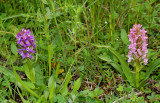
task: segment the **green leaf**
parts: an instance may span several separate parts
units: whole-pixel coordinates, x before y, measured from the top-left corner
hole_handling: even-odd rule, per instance
[[[159,100],[159,96],[156,94],[154,93],[156,92],[152,92],[151,96],[147,96],[147,97],[151,103],[152,102]]]
[[[86,103],[95,103],[96,100],[95,99],[88,96],[86,98]]]
[[[89,96],[93,98],[93,97],[97,97],[96,96],[93,91],[89,91],[88,94]]]
[[[135,81],[134,74],[131,72],[129,67],[127,63],[120,54],[113,49],[107,46],[103,45],[95,44],[91,44],[97,47],[104,47],[108,48],[108,49],[112,54],[116,56],[116,57],[119,61],[121,65],[122,70],[127,79],[131,85],[135,87],[136,85],[135,86]]]
[[[160,65],[160,59],[158,59],[150,63],[148,67],[146,67],[146,71],[147,70],[145,77],[144,75],[145,78],[140,82],[140,84],[139,88],[145,85],[146,80],[148,79],[151,73],[157,69]]]
[[[132,88],[130,87],[126,87],[125,86],[124,91],[129,92],[133,91],[132,90]]]
[[[47,100],[43,94],[38,100],[36,103],[48,103]]]
[[[104,90],[100,89],[99,88],[98,86],[96,89],[95,87],[94,94],[96,96],[98,96],[102,94],[103,92],[104,94]]]
[[[89,89],[85,89],[87,90],[81,91],[81,94],[86,95],[90,92]]]
[[[39,64],[37,63],[35,66],[35,81],[36,85],[39,85],[37,86],[42,85],[43,85],[44,82],[43,77],[44,79],[43,74],[42,72]]]
[[[65,90],[62,95],[62,96],[66,96],[68,93],[68,88],[67,86]]]
[[[9,77],[10,78],[15,79],[14,73],[12,72],[8,69],[6,67],[0,66],[0,73],[1,73]]]
[[[69,72],[65,80],[65,82],[63,86],[62,84],[63,87],[61,92],[62,96],[65,91],[65,89],[66,89],[69,82],[71,78],[71,72],[69,70]]]
[[[11,45],[11,50],[14,55],[18,55],[18,51],[17,53],[18,50],[15,44],[13,42]]]
[[[52,75],[49,80],[48,84],[49,92],[50,92],[49,97],[50,102],[53,103],[51,102],[53,97],[53,92],[54,94],[56,84],[55,77],[56,76]]]
[[[134,85],[135,87],[135,79],[132,73],[131,72],[131,71],[127,63],[124,59],[119,53],[112,49],[113,48],[108,47],[108,49],[111,53],[115,55],[120,62],[122,70],[123,70],[123,72],[125,75],[127,79],[133,87]]]
[[[43,3],[47,5],[48,5],[48,2],[46,0],[42,0]]]
[[[79,90],[81,83],[81,78],[80,78],[75,82],[74,83],[73,91],[71,92],[76,93],[77,90]]]
[[[51,91],[51,88],[54,81],[54,74],[51,74],[53,75],[49,78],[48,85],[49,91]]]
[[[156,83],[155,86],[156,87],[158,88],[159,87],[159,83]]]
[[[121,38],[122,42],[126,45],[128,45],[129,42],[127,34],[125,30],[126,29],[121,29]]]
[[[57,80],[59,72],[60,64],[59,62],[56,67],[55,78]]]
[[[2,101],[0,102],[2,103],[8,103],[8,100],[4,100]]]
[[[15,76],[19,83],[29,92],[38,98],[40,97],[33,91],[29,88],[28,88],[27,84],[26,86],[25,84],[20,78],[17,74],[15,70],[13,65],[12,64],[14,75],[15,73]]]
[[[152,92],[151,89],[145,89],[144,92],[148,94]]]
[[[117,63],[113,61],[108,57],[104,55],[100,55],[102,56],[98,56],[99,58],[105,61],[111,65],[121,74],[124,79],[126,78],[122,70],[121,66]]]
[[[115,89],[118,91],[122,92],[123,90],[123,86],[119,85],[119,87]]]
[[[35,81],[35,71],[33,67],[33,65],[29,59],[27,62],[27,63],[24,64],[23,67],[27,76],[32,82],[33,84]]]
[[[62,96],[63,95],[58,95],[58,103],[67,103],[67,98]]]
[[[150,4],[154,3],[154,2],[158,0],[151,0]]]
[[[26,86],[27,84],[28,88],[33,89],[35,89],[35,85],[31,82],[27,81],[23,81]]]

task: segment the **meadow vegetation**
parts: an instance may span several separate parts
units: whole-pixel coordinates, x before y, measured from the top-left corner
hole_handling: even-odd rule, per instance
[[[159,103],[160,97],[160,16],[160,0],[0,0],[0,77],[0,102],[3,103],[149,103]]]

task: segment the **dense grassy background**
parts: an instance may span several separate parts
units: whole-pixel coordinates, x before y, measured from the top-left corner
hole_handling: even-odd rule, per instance
[[[17,71],[19,71],[19,75],[26,77],[22,68],[23,63],[24,61],[16,51],[17,50],[16,37],[17,33],[23,28],[30,29],[35,38],[37,46],[35,58],[32,60],[35,62],[35,67],[42,72],[43,76],[39,79],[41,79],[36,85],[46,83],[54,71],[58,63],[60,63],[60,73],[59,78],[62,82],[69,71],[71,71],[72,77],[68,86],[69,89],[74,84],[73,81],[80,77],[82,81],[79,91],[88,90],[94,90],[97,86],[104,90],[103,94],[96,97],[106,102],[112,102],[118,98],[133,92],[133,88],[124,82],[119,73],[114,70],[113,67],[106,62],[102,61],[98,56],[103,55],[116,61],[118,60],[106,49],[94,47],[94,44],[105,45],[110,46],[119,52],[125,59],[127,62],[128,46],[128,37],[129,31],[135,23],[140,24],[147,30],[149,54],[148,55],[149,62],[153,61],[160,57],[160,34],[159,36],[160,28],[160,4],[159,0],[17,0],[0,0],[0,60],[1,68],[8,68],[9,72],[12,72],[12,64],[14,65]],[[0,88],[0,101],[10,100],[10,102],[17,101],[16,98],[20,100],[19,93],[12,94],[15,90],[17,92],[18,85],[14,84],[17,80],[13,80],[5,73],[7,72],[1,69],[0,72],[2,78],[0,79],[1,83]],[[146,96],[157,97],[150,94],[160,93],[160,74],[158,68],[150,77],[148,81],[150,81],[143,91],[147,90],[141,97],[142,102],[152,100]],[[28,93],[21,88],[22,97],[31,102],[37,101]],[[135,100],[140,97],[132,95],[132,98],[127,101],[139,102]],[[132,90],[125,91],[125,87]],[[157,101],[157,98],[151,98],[156,101]],[[9,84],[13,83],[13,87]],[[7,92],[3,91],[7,90]]]

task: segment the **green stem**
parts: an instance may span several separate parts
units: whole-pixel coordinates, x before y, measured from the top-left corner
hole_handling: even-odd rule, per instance
[[[139,87],[139,74],[140,68],[139,63],[136,63],[136,87]]]

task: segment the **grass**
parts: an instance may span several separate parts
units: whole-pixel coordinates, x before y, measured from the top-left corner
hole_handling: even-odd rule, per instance
[[[95,44],[110,46],[119,52],[125,60],[127,60],[128,46],[123,40],[128,39],[128,37],[122,37],[121,32],[128,34],[130,29],[135,23],[142,24],[147,31],[149,49],[148,57],[150,62],[159,58],[160,53],[159,48],[160,42],[158,41],[160,37],[159,34],[159,15],[158,13],[160,4],[158,0],[125,0],[121,1],[115,0],[46,0],[19,0],[18,2],[14,0],[0,0],[0,65],[1,63],[0,72],[1,77],[0,94],[1,96],[0,101],[17,102],[16,98],[24,101],[33,102],[42,101],[48,92],[50,95],[50,102],[52,102],[52,93],[56,96],[57,103],[62,97],[57,93],[61,93],[65,99],[65,92],[70,99],[74,94],[81,95],[81,92],[87,95],[85,98],[86,101],[94,101],[95,97],[97,101],[99,100],[108,103],[108,101],[112,102],[123,96],[131,93],[133,96],[125,101],[139,102],[135,98],[144,97],[143,100],[152,102],[147,97],[154,92],[159,93],[159,77],[160,79],[159,69],[155,72],[153,72],[149,79],[150,80],[157,81],[153,83],[153,88],[150,87],[151,83],[142,90],[142,91],[153,90],[152,92],[148,93],[145,92],[142,96],[134,96],[133,91],[125,91],[125,88],[134,88],[129,86],[129,84],[123,83],[123,80],[117,71],[116,72],[110,64],[101,60],[98,56],[104,54],[115,62],[119,62],[107,49],[95,47]],[[39,99],[36,98],[26,90],[22,86],[18,84],[18,80],[14,76],[11,79],[13,65],[15,69],[20,77],[23,73],[26,79],[22,81],[30,82],[23,69],[24,60],[22,60],[20,56],[16,51],[18,47],[16,38],[15,37],[22,28],[30,29],[35,38],[37,46],[33,61],[36,74],[36,78],[40,78],[44,82],[37,81],[33,84],[35,88],[30,87],[33,91],[39,95]],[[56,72],[57,64],[61,64],[59,68],[62,72],[58,76],[55,89],[62,88],[63,93],[54,91],[51,93],[48,90],[48,84],[49,80]],[[75,81],[79,78],[81,78],[81,87],[75,90],[79,93],[73,92],[72,91]],[[96,91],[98,95],[93,92],[97,86],[98,87],[103,90],[103,94]],[[123,87],[123,91],[118,89],[120,83]],[[71,71],[71,79],[68,75]],[[89,89],[93,91],[84,92]],[[67,77],[70,79],[66,82]],[[142,72],[142,76],[146,72]],[[78,101],[77,97],[74,101]],[[74,102],[73,97],[71,102]],[[12,83],[14,85],[8,85]],[[156,82],[158,86],[155,86]],[[154,99],[155,101],[159,99]],[[136,90],[137,92],[141,91]]]

